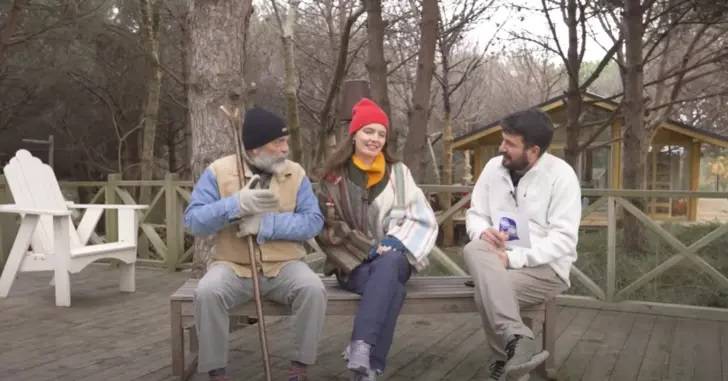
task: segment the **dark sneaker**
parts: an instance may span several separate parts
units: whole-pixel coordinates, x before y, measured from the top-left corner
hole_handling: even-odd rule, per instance
[[[527,376],[529,373],[540,365],[550,356],[547,350],[537,351],[535,341],[530,338],[516,335],[508,341],[505,350],[507,356],[507,360],[505,364],[505,371],[508,380],[516,380],[520,381],[523,376]]]
[[[289,367],[288,376],[288,381],[308,381],[306,372],[307,367],[293,364]]]
[[[209,381],[232,381],[232,379],[226,376],[225,368],[218,368],[220,369],[215,369],[208,372],[209,377]]]
[[[489,366],[490,375],[489,376],[488,381],[505,381],[505,361],[498,360],[493,362]]]

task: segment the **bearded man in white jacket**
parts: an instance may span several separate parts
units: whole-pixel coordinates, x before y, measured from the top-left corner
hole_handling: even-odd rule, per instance
[[[581,212],[580,184],[574,171],[566,162],[546,152],[553,135],[553,125],[546,114],[537,110],[527,110],[508,116],[501,122],[503,139],[499,149],[501,155],[488,161],[474,187],[470,208],[466,216],[466,226],[471,242],[464,247],[464,258],[475,285],[475,297],[489,344],[493,348],[495,357],[490,366],[490,380],[526,380],[530,372],[547,359],[548,352],[538,350],[534,340],[534,334],[522,321],[519,307],[539,304],[568,289],[570,268],[577,256],[576,250]],[[520,215],[528,221],[530,247],[519,247],[508,244],[509,234],[499,227],[502,221],[495,221],[498,212]]]

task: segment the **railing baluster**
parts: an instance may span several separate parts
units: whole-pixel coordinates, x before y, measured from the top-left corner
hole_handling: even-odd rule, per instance
[[[170,173],[165,176],[165,216],[167,249],[166,266],[169,271],[174,271],[176,270],[183,246],[180,246],[180,240],[185,238],[179,236],[180,217],[178,211],[176,184],[176,174]]]
[[[116,242],[118,239],[118,226],[117,211],[109,209],[105,210],[105,230],[106,242]],[[118,185],[118,182],[122,180],[121,174],[109,174],[107,178],[107,183],[105,187],[105,202],[107,205],[112,204],[118,204],[118,197],[116,193],[116,189]]]
[[[608,227],[607,236],[607,302],[613,302],[614,300],[616,285],[616,200],[612,197],[608,197],[607,203],[608,207],[607,216],[608,222],[607,229]]]

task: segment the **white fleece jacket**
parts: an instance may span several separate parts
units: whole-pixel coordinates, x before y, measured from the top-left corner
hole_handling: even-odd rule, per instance
[[[466,215],[466,228],[471,240],[478,239],[483,231],[496,225],[492,219],[498,210],[522,213],[529,221],[531,248],[514,247],[507,251],[510,268],[532,267],[545,264],[550,265],[563,281],[570,286],[569,275],[571,265],[577,258],[578,230],[581,218],[581,194],[580,184],[572,167],[562,160],[546,152],[521,179],[515,189],[509,173],[502,163],[502,157],[498,156],[488,161],[476,183],[472,195],[471,206]]]

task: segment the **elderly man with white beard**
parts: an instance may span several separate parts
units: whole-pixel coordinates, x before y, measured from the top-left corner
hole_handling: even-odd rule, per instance
[[[288,379],[292,381],[305,381],[307,366],[314,363],[325,317],[326,291],[319,277],[300,259],[306,254],[302,242],[317,235],[323,226],[323,217],[309,179],[300,165],[286,159],[288,152],[288,131],[283,120],[273,113],[257,107],[246,112],[242,134],[245,160],[244,167],[245,184],[259,183],[257,187],[239,187],[239,172],[234,154],[214,161],[202,174],[194,187],[190,203],[185,212],[185,225],[195,235],[215,235],[215,243],[211,261],[195,292],[195,320],[199,341],[199,372],[207,372],[211,381],[227,381],[229,311],[253,298],[251,272],[246,236],[238,237],[239,224],[244,235],[252,235],[259,266],[261,295],[266,299],[291,306],[293,314],[292,324],[294,340]]]

